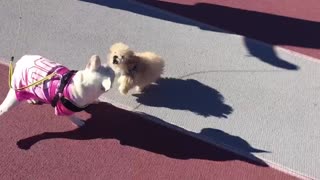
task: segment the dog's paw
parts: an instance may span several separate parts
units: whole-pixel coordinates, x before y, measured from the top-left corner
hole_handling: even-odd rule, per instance
[[[123,95],[127,95],[129,90],[127,88],[123,88],[121,85],[119,88],[119,92]]]
[[[127,95],[128,94],[128,90],[119,90],[122,95]]]
[[[123,91],[121,91],[119,92],[123,95],[127,95],[127,93]]]
[[[135,88],[138,93],[142,93],[144,91],[144,87],[137,86],[136,88]]]

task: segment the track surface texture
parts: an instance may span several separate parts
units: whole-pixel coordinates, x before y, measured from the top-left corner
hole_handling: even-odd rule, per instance
[[[86,125],[79,129],[74,127],[67,118],[55,116],[53,110],[50,105],[33,105],[22,103],[0,118],[0,179],[123,179],[240,179],[295,179],[295,178],[273,169],[263,164],[251,161],[208,144],[177,131],[160,125],[149,120],[144,119],[138,115],[103,102],[99,104],[91,106],[85,113],[81,113],[81,117],[86,119]],[[4,99],[7,92],[7,66],[0,65],[0,98]]]

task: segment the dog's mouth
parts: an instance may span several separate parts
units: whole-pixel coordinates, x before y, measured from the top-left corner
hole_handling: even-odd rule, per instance
[[[113,64],[118,64],[120,63],[116,60],[113,60]]]
[[[124,60],[124,56],[118,57],[120,56],[115,55],[114,57],[113,55],[113,64],[119,64]]]
[[[113,64],[119,64],[119,59],[118,61],[119,57],[117,56],[113,56]]]

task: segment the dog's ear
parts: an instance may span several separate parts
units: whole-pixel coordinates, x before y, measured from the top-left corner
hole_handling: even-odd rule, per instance
[[[112,84],[110,79],[108,79],[110,78],[106,79],[102,81],[102,85],[105,91],[107,91],[111,88]]]
[[[101,62],[100,57],[96,55],[92,55],[86,67],[86,69],[93,71],[99,70],[97,69],[101,66]]]
[[[121,42],[119,42],[114,44],[110,47],[110,51],[113,52],[119,50],[129,50],[129,46]]]

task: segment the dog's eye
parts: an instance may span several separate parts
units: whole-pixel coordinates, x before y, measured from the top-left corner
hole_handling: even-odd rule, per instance
[[[118,58],[118,56],[116,55],[112,58],[115,60],[119,59]]]
[[[122,60],[124,57],[125,56],[121,56]]]

